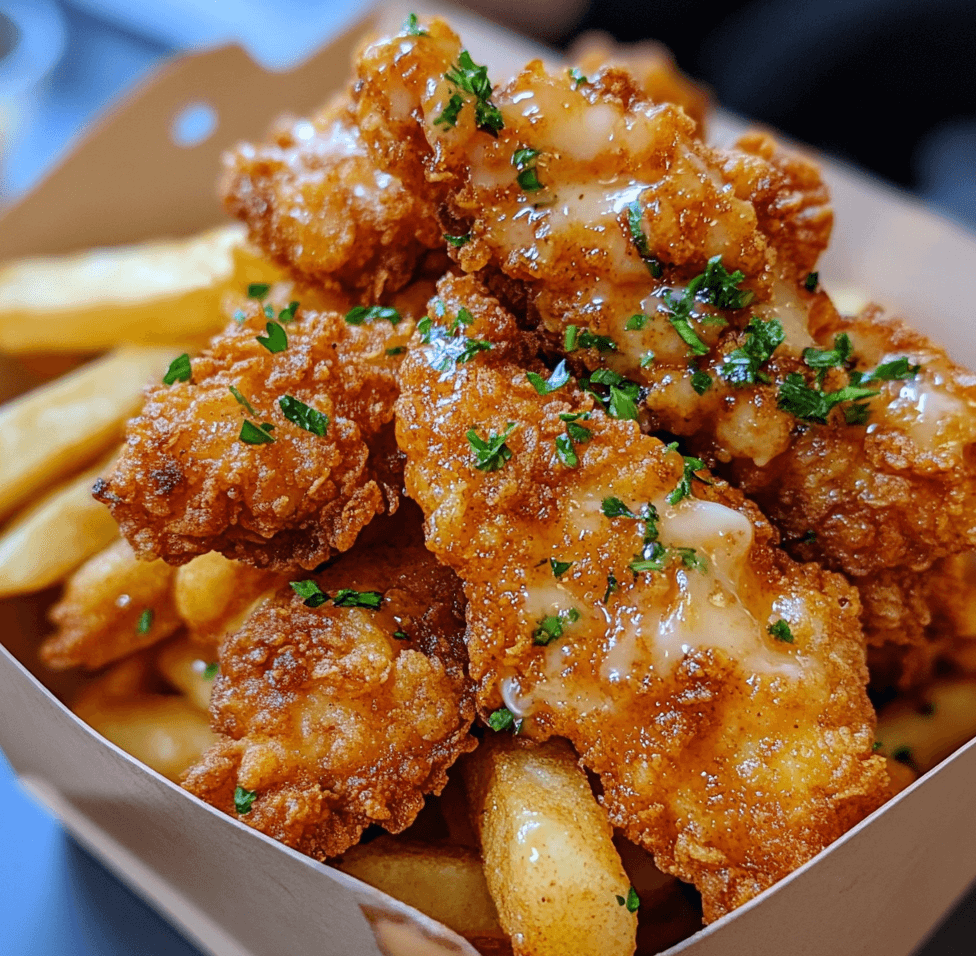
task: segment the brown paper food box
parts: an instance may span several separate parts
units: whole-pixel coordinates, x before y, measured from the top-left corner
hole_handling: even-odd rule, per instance
[[[76,838],[205,951],[222,956],[358,956],[475,953],[465,941],[412,909],[340,872],[308,859],[198,801],[87,729],[54,695],[66,686],[38,667],[35,648],[44,629],[43,601],[0,601],[0,744],[25,787],[56,814]],[[189,233],[222,220],[213,185],[221,150],[239,139],[259,137],[278,113],[307,114],[345,83],[351,54],[368,30],[401,23],[405,10],[383,7],[290,73],[266,73],[235,46],[188,56],[171,63],[103,118],[63,164],[0,221],[0,258]],[[976,874],[976,743],[970,743],[779,885],[668,952],[688,956],[899,956],[910,953]],[[976,368],[976,339],[971,332],[972,277],[976,275],[976,239],[859,173],[824,161],[836,211],[835,239],[820,268],[828,290],[852,285],[894,305],[965,364]],[[450,13],[472,54],[499,78],[539,52],[526,42],[469,15]],[[193,148],[176,147],[169,134],[174,119],[188,104],[203,102],[215,108],[218,119],[215,135]],[[24,371],[7,360],[0,363],[0,398],[26,387]],[[720,114],[712,124],[712,139],[726,141],[743,127],[737,119]]]

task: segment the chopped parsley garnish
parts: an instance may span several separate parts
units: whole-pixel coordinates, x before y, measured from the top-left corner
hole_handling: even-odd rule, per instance
[[[879,741],[875,741],[872,746],[872,751],[876,753],[877,752],[883,749],[883,744]]]
[[[410,639],[408,634],[402,630],[397,630],[393,632],[393,637],[399,640],[408,640]]]
[[[575,325],[567,325],[564,335],[564,347],[567,352],[572,352],[579,348],[595,348],[601,352],[615,351],[617,347],[615,342],[610,337],[592,333],[588,330],[579,328]]]
[[[648,368],[655,362],[655,353],[652,351],[648,351],[642,355],[639,363],[641,368]]]
[[[541,620],[532,634],[535,645],[546,646],[563,635],[565,626],[577,622],[580,618],[580,612],[573,607],[565,611],[561,611],[556,615],[548,615]]]
[[[500,732],[514,728],[517,734],[516,722],[514,716],[506,707],[502,707],[490,714],[486,722],[490,729],[496,732]]]
[[[701,356],[708,353],[709,348],[698,335],[691,326],[689,316],[674,314],[669,316],[669,322],[688,347],[692,355]],[[669,293],[665,293],[667,306],[672,309],[677,303],[668,298]]]
[[[629,913],[636,913],[640,905],[640,899],[633,886],[631,886],[628,891],[626,898],[619,895],[615,896],[617,901],[620,906],[625,906]]]
[[[603,599],[604,606],[608,603],[610,596],[618,590],[619,586],[617,579],[611,572],[607,576],[607,587]]]
[[[891,753],[891,757],[896,761],[904,764],[917,771],[918,770],[911,747],[906,746],[900,746]]]
[[[186,382],[190,381],[192,373],[189,355],[185,353],[172,360],[162,380],[164,384],[171,385],[178,381],[181,382]]]
[[[385,355],[389,357],[393,357],[399,355],[404,354],[407,350],[405,346],[396,346],[389,348],[385,349]]]
[[[818,371],[817,383],[822,385],[826,372],[829,368],[845,366],[851,358],[852,350],[852,345],[847,333],[842,333],[835,337],[833,349],[828,350],[813,348],[805,348],[802,353],[802,359],[807,366]]]
[[[487,75],[487,66],[476,66],[467,50],[462,50],[457,61],[443,76],[460,91],[452,95],[446,108],[434,121],[435,125],[456,126],[458,116],[465,103],[459,92],[467,93],[475,97],[475,121],[478,129],[496,138],[498,133],[504,126],[502,115],[491,99],[492,87]]]
[[[545,188],[538,178],[536,167],[539,151],[528,147],[523,147],[515,151],[511,160],[511,164],[517,171],[517,182],[524,192],[534,192]]]
[[[234,386],[229,386],[229,390],[237,402],[239,404],[245,408],[251,415],[256,417],[257,415],[253,407],[245,396]]]
[[[706,371],[699,368],[695,362],[689,362],[689,369],[691,372],[691,383],[692,387],[697,394],[701,396],[712,386],[713,380],[710,374]]]
[[[151,629],[154,619],[154,612],[152,608],[145,608],[139,617],[136,628],[138,635],[147,635]]]
[[[697,549],[686,547],[671,548],[672,553],[679,558],[684,566],[690,569],[697,570],[703,573],[707,573],[707,564],[705,560],[697,554]]]
[[[253,445],[260,445],[274,442],[276,440],[269,433],[273,426],[269,423],[263,423],[260,428],[250,421],[246,419],[242,424],[239,439],[245,443]]]
[[[872,371],[862,373],[855,370],[850,372],[850,382],[856,386],[861,386],[869,382],[903,380],[913,380],[922,366],[918,364],[912,365],[907,357],[901,357],[882,364]]]
[[[559,459],[565,467],[576,468],[579,462],[572,440],[568,435],[558,435],[555,440],[556,451]]]
[[[304,604],[311,608],[317,608],[324,604],[329,600],[329,596],[322,591],[317,583],[310,579],[299,581],[294,581],[290,582],[290,586],[295,593],[302,599]]]
[[[417,328],[421,335],[421,341],[433,346],[427,357],[430,366],[441,372],[447,373],[455,369],[457,365],[469,362],[481,351],[487,351],[493,348],[492,344],[484,340],[468,339],[463,332],[463,327],[471,325],[474,319],[469,310],[462,307],[449,327],[434,323],[430,317],[425,317],[418,322]],[[443,319],[443,303],[435,299],[435,309]]]
[[[780,385],[778,397],[778,407],[802,420],[825,424],[830,413],[837,406],[846,402],[858,402],[879,394],[872,390],[849,385],[834,392],[825,393],[808,385],[800,373],[790,373]],[[852,424],[863,424],[867,417],[864,412],[854,412]]]
[[[279,400],[279,406],[287,419],[301,428],[320,437],[324,437],[329,423],[329,417],[324,413],[318,411],[290,395],[284,395]]]
[[[454,235],[444,234],[443,237],[449,244],[457,248],[461,247],[468,243],[472,238],[470,233],[462,235]]]
[[[345,588],[339,590],[332,599],[335,607],[355,607],[377,610],[381,605],[383,597],[382,592],[372,591],[358,591],[354,589]]]
[[[456,316],[448,328],[448,331],[454,335],[462,326],[468,327],[474,323],[474,318],[471,312],[465,307],[461,307]]]
[[[263,300],[270,288],[270,284],[264,283],[250,283],[247,287],[247,296],[252,299]]]
[[[480,438],[474,429],[470,429],[466,434],[467,439],[472,448],[476,461],[475,467],[479,470],[489,472],[501,469],[512,456],[512,452],[505,442],[518,425],[513,422],[508,422],[505,431],[498,435],[490,434],[487,439]]]
[[[566,430],[568,434],[575,442],[584,443],[588,442],[592,437],[592,431],[579,423],[579,420],[589,420],[590,416],[589,412],[582,413],[566,413],[560,414],[560,420],[567,423]]]
[[[636,250],[645,263],[651,275],[655,278],[660,278],[663,272],[661,264],[651,253],[649,243],[642,224],[643,213],[639,201],[636,199],[627,206],[628,223],[631,239]]]
[[[292,300],[286,307],[279,312],[278,319],[280,323],[287,323],[293,321],[295,317],[295,314],[300,304],[297,300]]]
[[[650,318],[649,316],[643,313],[636,313],[629,318],[625,324],[624,328],[628,331],[643,330]]]
[[[665,497],[669,504],[675,505],[683,499],[692,497],[692,481],[696,480],[707,485],[711,483],[698,476],[696,472],[705,468],[704,463],[701,459],[690,456],[683,456],[683,473],[678,485]],[[678,443],[673,443],[667,446],[667,450],[676,450]]]
[[[275,319],[275,313],[273,307],[269,304],[265,304],[263,308],[263,312],[267,319]]]
[[[811,271],[806,277],[803,284],[806,290],[812,292],[816,290],[819,280],[819,273],[815,271]]]
[[[207,664],[202,673],[203,679],[210,681],[214,680],[219,671],[219,663],[215,661]]]
[[[402,31],[409,36],[420,36],[424,37],[429,36],[429,33],[421,28],[417,17],[415,13],[410,13],[403,25]]]
[[[254,802],[257,796],[257,792],[248,790],[238,785],[235,789],[233,797],[236,811],[239,815],[247,814],[251,809]]]
[[[345,323],[352,325],[361,325],[365,322],[371,322],[375,320],[388,320],[394,327],[400,322],[402,317],[397,309],[393,307],[376,305],[372,306],[357,306],[351,309],[345,316]]]
[[[608,414],[612,417],[624,420],[638,420],[637,403],[640,397],[640,387],[637,383],[627,379],[610,369],[602,368],[594,371],[589,378],[580,380],[581,387],[595,395],[604,405]],[[592,389],[593,384],[607,386],[609,394],[605,397]]]
[[[573,67],[568,70],[568,74],[574,85],[573,88],[576,89],[581,85],[589,82],[586,76],[582,74],[581,69]]]
[[[786,620],[781,619],[767,628],[769,634],[773,636],[778,641],[793,644],[795,639],[789,625]]]
[[[561,360],[547,380],[537,373],[533,372],[526,373],[528,379],[539,395],[548,395],[567,384],[570,377],[565,360]]]
[[[609,518],[624,517],[635,518],[636,516],[619,498],[611,496],[603,499],[601,506],[603,514]]]
[[[286,349],[288,344],[287,335],[282,325],[274,321],[270,321],[266,323],[267,336],[257,336],[257,341],[271,353],[279,353]]]
[[[662,571],[669,556],[668,550],[659,541],[651,541],[646,543],[642,549],[629,564],[629,568],[635,575],[644,572]]]
[[[746,334],[743,344],[728,354],[719,370],[719,374],[730,384],[735,387],[742,387],[760,382],[769,383],[770,377],[760,368],[770,358],[777,347],[784,341],[785,335],[781,323],[776,319],[765,320],[754,316],[746,328]]]
[[[558,578],[571,568],[574,562],[564,562],[552,557],[550,560],[550,564],[554,577]]]

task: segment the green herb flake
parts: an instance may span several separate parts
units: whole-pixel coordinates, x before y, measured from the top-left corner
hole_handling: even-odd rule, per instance
[[[326,603],[329,599],[329,595],[323,592],[315,580],[307,579],[306,580],[289,582],[292,589],[303,600],[304,605],[311,608],[317,608]]]
[[[652,351],[648,351],[641,356],[639,364],[641,368],[648,368],[655,362],[655,353]]]
[[[708,353],[709,348],[692,328],[689,317],[683,315],[671,314],[668,321],[688,347],[690,352],[697,356],[702,356]]]
[[[571,568],[574,562],[564,562],[554,558],[550,558],[550,565],[554,577],[559,578]]]
[[[670,550],[678,558],[685,567],[703,573],[707,573],[708,567],[706,560],[700,556],[694,548],[686,547],[677,547]]]
[[[630,886],[626,899],[621,905],[625,905],[628,912],[633,914],[638,911],[640,904],[639,896],[633,886]]]
[[[147,635],[151,629],[153,624],[155,614],[153,608],[147,608],[142,611],[136,626],[136,630],[139,635]]]
[[[539,151],[528,147],[523,147],[515,151],[511,160],[511,164],[517,171],[517,182],[524,192],[534,192],[544,188],[538,177],[536,168]]]
[[[274,321],[270,321],[266,323],[267,336],[257,336],[256,338],[259,343],[271,353],[279,353],[287,349],[288,344],[287,335],[282,325]]]
[[[410,13],[403,25],[402,32],[409,36],[428,37],[429,33],[421,28],[416,13]]]
[[[603,499],[601,505],[602,513],[609,518],[624,517],[633,518],[637,517],[619,498],[611,496]]]
[[[353,607],[376,610],[381,606],[383,597],[382,593],[377,591],[358,591],[354,589],[345,588],[339,590],[332,599],[334,606],[346,608]]]
[[[819,273],[815,271],[811,271],[806,277],[803,284],[806,290],[813,293],[816,289],[819,281]]]
[[[577,468],[579,461],[572,440],[568,434],[556,436],[555,443],[557,455],[562,464],[570,468]]]
[[[468,243],[472,238],[470,233],[460,235],[454,235],[444,234],[443,237],[451,246],[458,248],[462,247]]]
[[[235,789],[233,797],[236,811],[239,815],[245,815],[250,811],[257,796],[257,791],[250,791],[238,785]]]
[[[800,373],[789,373],[780,385],[778,396],[778,406],[798,419],[825,424],[830,413],[836,406],[846,402],[859,402],[879,394],[872,390],[849,385],[835,392],[825,393],[808,385]],[[856,417],[861,418],[862,414],[857,412]],[[862,417],[866,420],[866,414]]]
[[[650,318],[649,316],[643,313],[636,313],[629,318],[625,324],[624,328],[628,331],[643,330]]]
[[[876,753],[882,750],[884,745],[879,741],[875,741],[872,747],[872,751]]]
[[[188,382],[191,380],[192,372],[189,355],[185,353],[172,360],[162,380],[164,384],[171,385],[178,381],[181,382]]]
[[[311,433],[320,437],[324,437],[329,423],[329,416],[307,405],[290,395],[284,395],[279,400],[279,405],[284,415],[290,422]]]
[[[408,640],[410,639],[407,633],[402,630],[395,630],[392,635],[395,639],[402,640]]]
[[[566,327],[564,334],[564,347],[567,352],[571,352],[576,351],[579,333],[579,328],[575,325],[571,324]]]
[[[216,677],[219,671],[219,663],[215,661],[207,663],[202,673],[202,678],[208,681],[213,681]]]
[[[269,304],[265,304],[263,307],[263,312],[267,319],[275,319],[275,313],[273,307]]]
[[[247,297],[258,300],[263,300],[270,288],[270,284],[264,283],[250,283],[247,287]]]
[[[365,322],[372,322],[378,320],[387,320],[394,326],[398,325],[402,318],[398,310],[394,307],[374,305],[375,306],[357,306],[348,311],[345,316],[345,323],[352,325],[361,325]]]
[[[604,606],[608,603],[610,596],[619,589],[619,585],[615,576],[611,572],[607,576],[607,585],[603,600]]]
[[[279,312],[278,317],[278,321],[284,324],[286,324],[294,320],[298,307],[299,309],[300,303],[296,300],[292,300],[286,307]]]
[[[252,416],[257,417],[257,414],[253,407],[245,396],[234,386],[228,386],[229,390],[237,403],[245,408]]]
[[[506,708],[502,707],[490,714],[486,722],[490,729],[496,732],[501,732],[511,729],[515,726],[515,719],[513,714]]]
[[[768,382],[770,377],[761,371],[761,367],[773,354],[775,350],[785,340],[785,334],[780,322],[776,319],[764,320],[754,316],[747,325],[745,338],[742,345],[728,354],[718,370],[721,377],[734,387],[743,387],[754,384],[758,381]]]
[[[851,385],[862,386],[870,382],[906,380],[913,380],[922,367],[918,364],[913,365],[907,357],[901,357],[882,364],[872,371],[865,373],[854,371],[850,373]]]
[[[649,243],[642,224],[643,213],[639,201],[635,199],[627,207],[628,226],[631,239],[638,254],[644,261],[651,275],[655,278],[660,278],[663,273],[662,265],[651,253]]]
[[[487,74],[487,67],[476,65],[467,50],[462,50],[456,63],[444,74],[445,78],[460,91],[475,96],[475,121],[478,129],[496,138],[500,130],[505,127],[501,113],[491,100],[492,86]],[[454,93],[450,99],[448,106],[435,121],[435,125],[445,124],[450,127],[456,126],[458,116],[465,103],[459,93]]]
[[[573,88],[577,90],[580,86],[589,82],[586,76],[582,74],[580,69],[575,67],[568,70],[568,74],[573,83]]]
[[[245,420],[242,424],[239,439],[246,444],[257,445],[272,443],[276,440],[268,432],[272,426],[265,423],[259,428],[249,420]]]
[[[778,641],[793,644],[795,639],[789,625],[785,619],[780,620],[771,625],[767,629],[768,633],[774,637]]]
[[[727,272],[722,263],[722,255],[717,255],[708,260],[705,271],[692,279],[687,287],[685,295],[724,310],[737,310],[747,307],[754,299],[754,293],[738,288],[745,277],[741,271]]]
[[[545,647],[553,641],[563,636],[565,625],[577,622],[580,618],[580,612],[575,608],[571,608],[556,615],[548,615],[541,620],[532,634],[534,644]]]
[[[704,463],[701,459],[690,456],[683,456],[683,474],[677,486],[667,495],[666,499],[669,504],[675,505],[684,499],[692,497],[692,481],[696,480],[707,485],[711,483],[699,477],[696,472],[705,468]],[[676,449],[678,443],[673,443],[666,448],[671,451]]]
[[[713,380],[710,374],[706,371],[701,369],[694,363],[689,363],[689,369],[691,372],[691,385],[695,392],[700,396],[705,394],[712,386]]]
[[[564,359],[555,368],[548,379],[544,379],[538,373],[532,372],[526,373],[528,379],[538,394],[544,396],[550,394],[568,383],[570,375]]]
[[[404,354],[407,350],[405,346],[397,346],[385,349],[385,355],[388,357],[392,357]]]
[[[517,426],[515,422],[508,422],[505,431],[498,435],[490,433],[487,439],[481,439],[473,428],[466,433],[467,439],[472,448],[476,462],[475,466],[478,470],[489,472],[501,469],[512,456],[512,452],[505,442]]]

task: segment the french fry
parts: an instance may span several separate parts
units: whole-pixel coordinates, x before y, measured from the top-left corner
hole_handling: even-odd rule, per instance
[[[173,569],[161,560],[146,562],[137,560],[128,543],[120,539],[85,563],[68,581],[62,598],[51,611],[51,618],[59,630],[41,646],[41,657],[48,666],[60,670],[78,666],[93,670],[168,637],[179,627],[180,622],[172,602]]]
[[[191,640],[181,637],[169,642],[159,649],[156,659],[156,665],[160,673],[193,704],[205,712],[209,711],[210,698],[216,673],[216,661],[201,652],[201,648]]]
[[[0,536],[0,598],[42,590],[60,581],[86,560],[109,544],[118,534],[118,529],[108,509],[91,496],[92,484],[112,465],[109,459],[57,488],[36,505],[14,519]]]
[[[337,868],[393,896],[470,939],[485,938],[504,939],[505,935],[499,923],[495,906],[489,893],[479,855],[469,848],[408,842],[384,836],[366,844],[358,845],[345,853]]]
[[[244,243],[245,228],[233,224],[180,240],[157,241],[128,246],[96,249],[65,256],[26,259],[9,262],[0,269],[0,349],[10,352],[95,352],[127,343],[147,345],[197,340],[218,330],[227,321],[220,304],[226,292],[245,288],[249,282],[274,282],[281,272],[249,250]]]
[[[632,905],[631,885],[612,840],[612,829],[568,743],[554,739],[540,747],[505,734],[489,735],[463,766],[475,827],[480,837],[488,887],[497,907],[500,923],[510,936],[516,956],[631,956],[635,949],[637,918]]]
[[[181,696],[145,695],[131,700],[105,699],[76,707],[76,714],[99,733],[128,753],[176,783],[185,769],[200,759],[203,753],[216,742],[216,737],[210,729],[207,715],[192,703]]]
[[[150,378],[161,375],[174,355],[172,349],[125,348],[84,366],[71,374],[32,391],[0,407],[0,519],[51,483],[75,471],[101,454],[120,437],[124,421],[139,408],[144,386]]]
[[[904,699],[895,700],[880,711],[876,734],[881,752],[891,759],[905,764],[916,773],[924,773],[976,734],[976,679],[947,679],[934,682],[925,692],[926,705],[920,706],[917,702]]]

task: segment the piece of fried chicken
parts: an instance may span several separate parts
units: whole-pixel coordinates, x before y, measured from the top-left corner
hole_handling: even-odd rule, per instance
[[[386,292],[395,292],[410,280],[420,259],[430,249],[441,249],[444,243],[433,210],[426,205],[424,197],[405,188],[396,178],[376,168],[368,155],[350,111],[348,98],[342,97],[309,120],[281,120],[263,144],[242,143],[226,154],[221,189],[227,210],[247,224],[251,241],[307,282],[347,288],[368,304],[376,304]]]
[[[399,307],[365,315],[317,308],[311,292],[289,322],[287,313],[251,300],[237,311],[237,318],[202,355],[190,360],[190,380],[150,386],[142,413],[128,424],[124,450],[111,476],[96,485],[95,496],[107,504],[139,557],[159,556],[176,565],[210,549],[262,568],[315,567],[335,552],[347,550],[373,516],[398,507],[401,468],[392,433],[393,403],[397,395],[396,370],[417,313],[432,287],[421,281],[394,298]]]
[[[653,852],[658,866],[700,887],[708,921],[734,909],[803,863],[887,798],[885,760],[872,755],[874,715],[864,689],[867,677],[856,593],[840,576],[794,561],[772,545],[774,531],[742,496],[630,422],[615,419],[559,376],[530,380],[518,359],[516,322],[470,278],[446,278],[439,284],[425,346],[411,351],[402,365],[396,436],[407,457],[406,488],[425,510],[428,547],[463,578],[468,602],[468,647],[482,716],[504,707],[532,739],[567,736],[588,768],[599,774],[611,822]]]
[[[230,815],[298,850],[324,860],[356,844],[365,828],[376,823],[395,833],[409,826],[423,805],[425,794],[441,792],[455,758],[476,746],[468,731],[474,716],[473,689],[466,674],[463,597],[458,579],[423,548],[420,517],[409,504],[377,544],[359,544],[319,574],[299,581],[258,606],[220,649],[220,667],[211,702],[212,726],[223,737],[184,778],[183,787]]]

